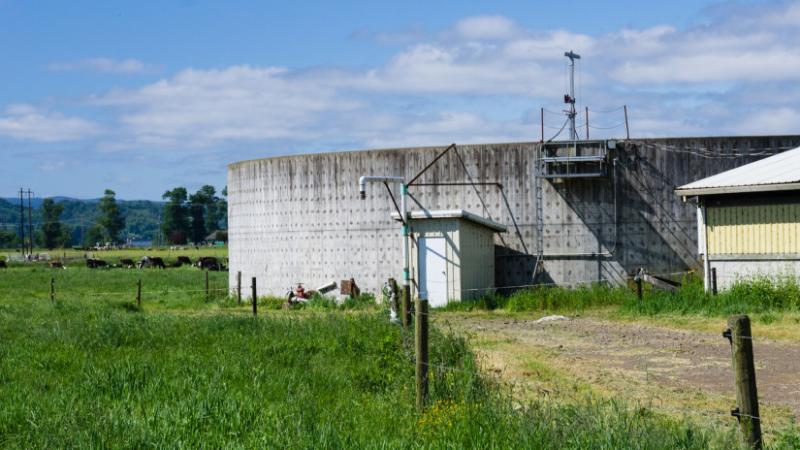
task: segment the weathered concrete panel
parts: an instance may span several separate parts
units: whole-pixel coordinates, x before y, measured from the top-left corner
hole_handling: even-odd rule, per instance
[[[400,227],[389,217],[394,209],[384,186],[369,185],[367,200],[359,200],[357,181],[360,175],[414,176],[445,147],[432,147],[278,157],[230,164],[228,171],[230,263],[232,283],[239,270],[246,281],[256,275],[260,293],[280,294],[294,282],[302,281],[313,287],[333,279],[355,278],[365,289],[377,292],[387,277],[400,277],[402,262]],[[544,279],[562,284],[605,279],[620,284],[640,265],[653,273],[702,268],[696,249],[696,213],[694,205],[684,203],[671,191],[677,186],[741,165],[771,154],[800,145],[800,136],[772,137],[700,138],[634,140],[619,142],[612,156],[616,161],[615,177],[543,183],[544,250],[546,257]],[[537,241],[534,176],[537,142],[460,146],[439,161],[421,178],[421,182],[468,182],[459,155],[476,182],[502,182],[511,211],[496,186],[411,186],[410,209],[462,209],[475,212],[508,226],[509,231],[496,236],[496,286],[518,286],[532,283]],[[568,256],[595,252],[612,256]],[[514,228],[511,213],[519,228]]]
[[[777,282],[788,280],[795,282],[800,278],[800,255],[784,255],[782,259],[759,259],[753,258],[721,259],[714,259],[710,261],[711,268],[716,269],[718,290],[723,290],[729,288],[738,281],[762,278]]]

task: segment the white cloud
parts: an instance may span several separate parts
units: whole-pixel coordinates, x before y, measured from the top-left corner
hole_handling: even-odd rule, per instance
[[[795,108],[785,106],[769,110],[762,110],[745,115],[735,127],[739,134],[784,134],[790,131],[797,133],[800,128],[800,111]]]
[[[94,104],[121,108],[120,122],[124,130],[141,143],[155,145],[202,146],[226,141],[284,139],[314,139],[315,114],[349,110],[358,106],[358,102],[338,95],[336,90],[324,84],[297,77],[284,68],[255,68],[247,66],[236,66],[221,70],[185,70],[174,76],[132,91],[117,91],[95,98]]]
[[[137,59],[132,59],[116,60],[108,58],[99,58],[101,57],[69,61],[54,62],[48,65],[48,69],[55,71],[90,71],[106,73],[123,74],[137,74],[155,71],[156,67],[148,65]]]
[[[78,117],[69,117],[59,113],[40,111],[29,104],[10,105],[6,110],[4,115],[0,115],[0,135],[20,140],[25,140],[49,143],[80,140],[95,135],[99,132],[99,127],[92,122]]]
[[[114,140],[99,144],[106,149],[139,148],[211,148],[243,142],[255,145],[294,143],[319,148],[342,142],[362,147],[452,142],[506,141],[538,138],[538,117],[532,121],[530,113],[542,105],[550,109],[560,109],[566,83],[564,50],[580,52],[578,100],[599,111],[629,104],[632,136],[663,136],[735,133],[798,133],[796,101],[800,96],[800,21],[784,20],[800,14],[798,4],[782,4],[749,9],[736,15],[719,15],[702,26],[680,29],[668,24],[645,28],[625,28],[594,36],[567,30],[533,31],[504,16],[468,17],[437,33],[414,32],[411,38],[394,42],[407,44],[382,64],[362,69],[320,68],[291,70],[283,67],[234,66],[220,69],[188,69],[141,87],[96,94],[89,103],[113,116]],[[62,128],[77,130],[72,134],[63,131],[60,136],[85,136],[93,125],[80,119],[46,114],[21,104],[0,120],[0,134],[9,135],[11,120],[22,130],[22,122],[60,121]],[[87,60],[70,67],[133,73],[145,66],[137,61]],[[620,111],[604,116],[598,111],[592,116],[594,136],[621,134],[623,129],[613,128],[623,121]],[[16,132],[32,140],[34,133]],[[553,118],[559,127],[564,117]]]
[[[503,16],[495,15],[489,16],[476,16],[463,19],[457,22],[454,29],[458,36],[462,37],[469,40],[483,40],[508,39],[515,35],[518,31],[517,25],[511,20]]]

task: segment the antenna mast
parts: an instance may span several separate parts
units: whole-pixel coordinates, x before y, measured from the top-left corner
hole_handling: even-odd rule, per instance
[[[570,122],[570,139],[577,140],[579,137],[577,133],[575,119],[577,114],[575,107],[576,100],[575,97],[574,74],[575,68],[575,60],[580,59],[580,55],[570,50],[569,52],[565,52],[564,56],[570,59],[570,92],[564,96],[564,102],[570,105],[568,111],[566,111]]]

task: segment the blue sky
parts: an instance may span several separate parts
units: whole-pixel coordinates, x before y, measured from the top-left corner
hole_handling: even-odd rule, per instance
[[[0,41],[5,43],[0,95],[0,196],[11,196],[21,185],[40,194],[96,198],[108,187],[127,199],[157,199],[168,188],[180,185],[193,189],[207,183],[224,187],[227,163],[243,159],[296,153],[419,145],[528,140],[539,139],[539,106],[558,112],[566,81],[564,50],[573,49],[583,55],[578,72],[580,106],[589,106],[592,137],[621,136],[621,104],[629,105],[632,137],[699,135],[800,133],[800,2],[723,2],[681,1],[644,3],[640,1],[490,2],[242,2],[165,1],[161,2],[31,2],[0,0]],[[547,133],[554,133],[564,120],[556,114],[546,114]]]

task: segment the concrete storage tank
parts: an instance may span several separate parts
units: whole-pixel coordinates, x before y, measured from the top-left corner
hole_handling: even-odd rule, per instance
[[[463,183],[458,185],[415,186],[409,191],[411,211],[434,210],[468,210],[508,227],[508,232],[495,236],[495,284],[500,288],[543,282],[565,284],[597,281],[623,284],[640,266],[655,274],[702,268],[702,260],[697,253],[696,209],[673,194],[673,188],[800,145],[800,136],[649,139],[618,141],[602,162],[608,175],[601,178],[541,178],[541,208],[537,208],[537,167],[542,144],[532,142],[458,146],[458,154],[447,154],[423,175],[424,184]],[[402,238],[391,214],[395,210],[385,189],[374,189],[365,201],[358,198],[358,178],[364,174],[411,177],[420,172],[444,147],[415,148],[331,153],[268,158],[229,164],[228,171],[230,285],[235,288],[237,271],[246,281],[257,276],[260,293],[280,295],[295,281],[314,286],[336,279],[354,278],[365,290],[377,293],[388,277],[402,278]],[[534,274],[538,251],[543,257],[542,273]]]

